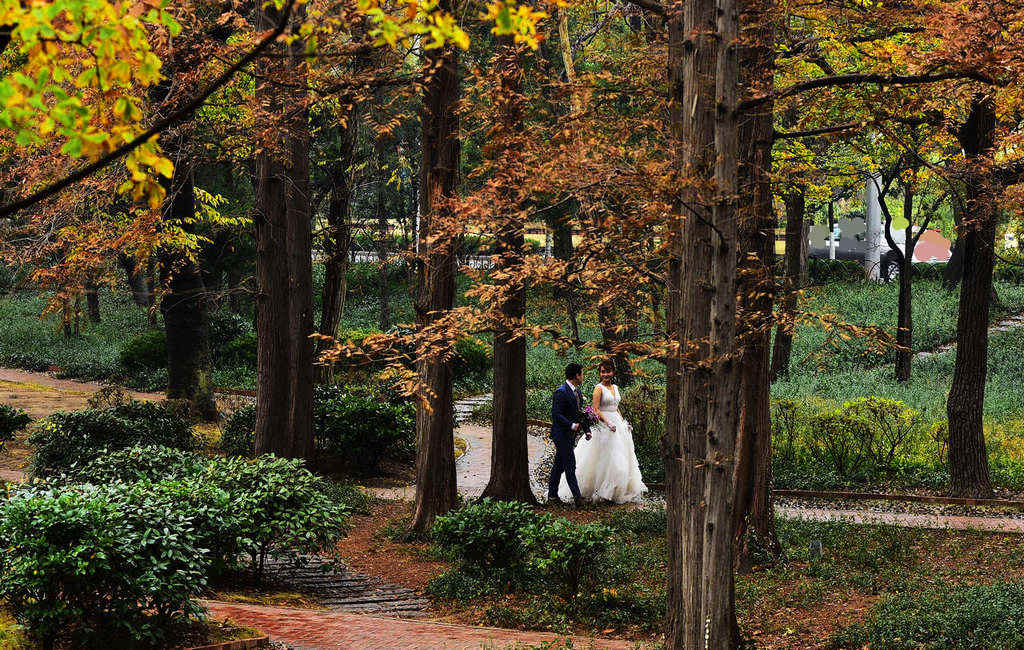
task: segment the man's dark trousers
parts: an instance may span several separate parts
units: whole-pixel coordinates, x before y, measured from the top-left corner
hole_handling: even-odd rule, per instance
[[[555,446],[555,456],[549,480],[548,499],[557,499],[561,475],[565,474],[568,487],[574,498],[579,500],[580,494],[575,473],[576,463],[574,450],[575,434],[571,426],[577,422],[580,409],[580,396],[577,390],[571,390],[567,383],[563,383],[554,393],[552,400],[552,421],[551,438]]]

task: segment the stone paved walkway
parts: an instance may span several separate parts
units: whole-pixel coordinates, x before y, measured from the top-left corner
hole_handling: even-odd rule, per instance
[[[999,320],[989,327],[989,335],[999,332],[1005,332],[1020,327],[1024,326],[1024,314],[1016,314]],[[920,351],[914,356],[919,359],[926,359],[937,354],[942,354],[956,348],[956,340],[939,346],[931,350]]]
[[[942,515],[854,510],[840,510],[776,506],[776,513],[784,518],[791,519],[823,522],[828,521],[843,521],[859,524],[875,524],[915,528],[985,531],[1024,534],[1024,519],[1004,517],[993,517]]]
[[[202,601],[213,617],[220,620],[228,617],[237,624],[258,629],[270,636],[271,640],[296,648],[323,650],[379,650],[390,649],[413,650],[465,650],[485,648],[502,649],[561,642],[567,637],[552,634],[527,632],[492,628],[456,625],[418,620],[380,618],[366,615],[237,604],[214,601]],[[639,644],[618,640],[573,637],[572,648],[618,649],[641,648]]]

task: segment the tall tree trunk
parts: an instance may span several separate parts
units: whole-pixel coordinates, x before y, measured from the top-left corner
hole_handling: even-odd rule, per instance
[[[796,191],[787,193],[784,197],[787,223],[785,237],[785,271],[784,276],[781,320],[776,329],[770,374],[771,381],[788,377],[792,348],[794,319],[797,302],[797,291],[801,286],[801,250],[805,245],[804,227],[805,199],[803,187]]]
[[[263,146],[257,156],[257,181],[255,216],[258,245],[257,275],[259,286],[257,305],[258,364],[257,376],[256,454],[272,453],[282,457],[312,459],[314,452],[312,425],[313,345],[309,337],[313,330],[312,303],[311,231],[309,187],[309,157],[308,105],[304,93],[298,90],[286,91],[270,80],[286,79],[298,86],[305,85],[305,66],[301,59],[304,44],[297,38],[288,45],[288,51],[261,63],[261,76],[256,85],[256,102],[270,115],[283,115],[283,125],[274,131],[278,136]],[[278,21],[279,12],[271,5],[261,8],[258,21],[260,28],[268,28]]]
[[[616,383],[621,387],[627,387],[633,383],[633,371],[628,359],[628,355],[619,348],[619,344],[629,340],[629,332],[631,327],[620,327],[616,317],[616,308],[612,304],[604,303],[598,305],[597,310],[598,321],[602,334],[601,350],[613,361],[615,368]]]
[[[152,303],[152,297],[146,282],[145,269],[140,266],[135,258],[120,251],[117,255],[118,262],[124,271],[132,296],[133,301],[137,306],[147,309],[151,307]]]
[[[168,362],[167,398],[186,400],[192,412],[205,420],[216,420],[218,415],[213,393],[209,344],[206,290],[197,261],[172,250],[163,250],[159,253],[161,278],[165,288],[160,304],[165,327]],[[167,195],[174,198],[165,207],[166,217],[187,225],[195,219],[195,204],[192,169],[186,156],[180,156],[169,184]],[[165,144],[165,150],[181,151],[180,141]]]
[[[733,600],[734,478],[739,406],[737,402],[741,368],[736,341],[736,280],[738,245],[738,168],[739,146],[737,111],[739,87],[738,38],[738,0],[717,0],[714,14],[717,18],[717,41],[714,139],[716,156],[714,177],[716,200],[712,213],[716,236],[713,240],[712,277],[714,285],[711,304],[711,396],[707,404],[705,513],[701,610],[704,623],[704,648],[723,650],[737,646],[737,625]]]
[[[996,120],[994,105],[991,99],[979,97],[974,100],[970,114],[958,133],[958,139],[965,152],[968,167],[963,184],[966,203],[958,242],[963,248],[963,269],[957,326],[957,344],[953,378],[947,401],[951,490],[954,495],[969,497],[988,497],[992,496],[982,419],[987,371],[988,324],[991,292],[997,207],[988,165],[992,159]]]
[[[421,128],[422,158],[421,162],[419,250],[426,262],[419,267],[415,308],[418,326],[425,327],[454,306],[456,237],[452,232],[455,226],[450,203],[457,189],[460,154],[459,126],[457,106],[460,95],[460,78],[456,51],[450,46],[424,51],[424,59],[429,71],[421,106]],[[420,378],[428,393],[417,407],[417,439],[418,443],[416,495],[411,533],[425,536],[438,515],[446,513],[454,507],[457,497],[453,434],[452,365],[450,361],[429,356],[417,364]],[[438,8],[444,12],[452,9],[451,0],[442,0]]]
[[[98,292],[99,287],[96,282],[90,280],[85,283],[85,290],[87,306],[87,311],[90,321],[94,323],[101,323],[101,319],[100,306]]]
[[[490,133],[503,199],[495,209],[501,213],[495,234],[498,257],[497,272],[508,276],[499,313],[500,321],[495,324],[493,374],[493,430],[490,477],[482,496],[505,500],[517,500],[533,504],[536,500],[530,485],[526,423],[526,338],[515,330],[523,324],[526,307],[525,285],[516,277],[524,261],[525,225],[521,204],[523,160],[516,139],[522,128],[524,105],[521,93],[523,76],[519,50],[511,36],[500,36],[493,64],[497,79],[495,96],[496,123]]]
[[[903,215],[907,222],[903,255],[900,261],[898,307],[896,340],[898,347],[896,351],[895,377],[897,382],[909,382],[911,374],[912,353],[912,290],[913,256],[915,245],[912,229],[913,217],[913,203],[914,195],[908,184],[904,189]]]
[[[749,571],[756,556],[762,553],[775,557],[781,550],[775,532],[771,493],[771,456],[770,349],[769,341],[774,314],[775,236],[776,221],[770,179],[774,102],[770,102],[743,116],[739,124],[742,147],[739,174],[741,204],[740,233],[740,277],[738,281],[738,294],[742,311],[738,339],[742,346],[740,395],[741,413],[734,479],[736,494],[734,509],[734,548],[739,569]],[[746,0],[744,15],[745,37],[740,56],[746,97],[771,91],[773,81],[775,25],[770,12],[771,4],[765,0]]]
[[[323,238],[325,277],[321,295],[321,318],[317,333],[333,338],[338,336],[344,313],[347,290],[347,278],[350,261],[351,230],[349,222],[354,180],[351,169],[354,159],[361,116],[360,107],[354,103],[354,98],[348,98],[353,103],[343,124],[340,128],[338,157],[331,167],[331,182],[328,201],[327,228]],[[332,373],[330,366],[322,365],[316,367],[317,380],[322,383],[329,381]]]
[[[377,167],[377,175],[375,193],[375,211],[378,241],[377,250],[379,267],[378,272],[378,285],[380,296],[379,326],[381,331],[387,331],[391,328],[390,319],[390,288],[388,278],[387,258],[388,254],[388,220],[384,202],[387,179],[387,169],[383,161],[385,142],[382,137],[378,137],[375,147],[375,155]]]
[[[713,246],[712,214],[708,205],[700,202],[706,188],[695,187],[694,183],[707,183],[714,165],[715,83],[715,0],[694,0],[683,5],[681,14],[673,12],[669,19],[669,90],[671,99],[670,130],[678,149],[680,183],[684,185],[676,211],[680,215],[682,252],[679,277],[680,305],[679,343],[681,358],[680,401],[665,408],[679,408],[677,438],[664,444],[668,525],[668,559],[667,612],[665,634],[667,648],[695,649],[704,647],[705,627],[701,604],[702,600],[705,509],[706,441],[710,377],[706,367],[695,363],[708,358],[712,302],[711,265]]]

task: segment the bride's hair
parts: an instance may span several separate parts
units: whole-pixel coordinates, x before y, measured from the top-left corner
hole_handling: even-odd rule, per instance
[[[615,366],[614,362],[608,359],[605,359],[600,362],[598,366],[599,370],[608,370],[615,373]]]

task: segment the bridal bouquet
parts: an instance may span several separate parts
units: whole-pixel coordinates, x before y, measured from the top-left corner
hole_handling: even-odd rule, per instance
[[[590,424],[592,425],[597,423],[601,420],[598,415],[591,406],[586,406],[583,410],[584,415],[588,418]]]

